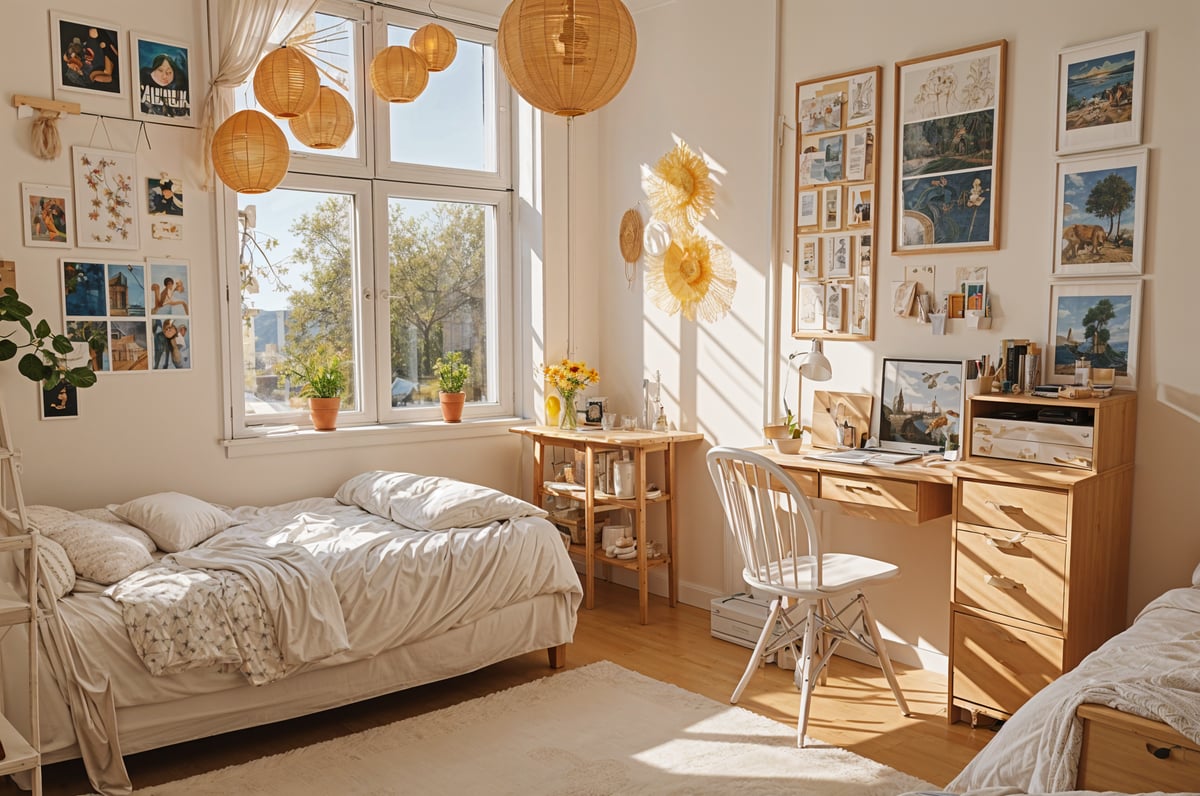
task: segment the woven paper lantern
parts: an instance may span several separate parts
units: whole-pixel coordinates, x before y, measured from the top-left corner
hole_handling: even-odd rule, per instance
[[[312,105],[316,98],[320,84],[319,74],[311,59],[297,48],[281,47],[265,56],[256,69],[253,80],[254,93],[260,105],[277,118],[294,118],[304,114]]]
[[[221,181],[238,193],[255,194],[270,191],[280,183],[286,174],[290,157],[288,143],[280,127],[267,115],[255,110],[242,110],[227,118],[215,132],[211,152],[214,170]]]
[[[341,148],[349,138],[354,128],[354,118],[352,106],[339,92],[327,86],[322,85],[319,90],[317,99],[308,112],[301,116],[289,120],[289,126],[296,139],[306,146],[320,150]]]
[[[379,51],[373,59],[370,68],[370,78],[373,89],[380,98],[388,102],[411,102],[421,94],[428,82],[428,70],[425,60],[411,48],[403,46],[389,46]]]
[[[446,28],[435,23],[430,23],[416,30],[410,40],[410,48],[424,59],[429,72],[441,72],[451,65],[457,53],[457,41],[453,34]]]
[[[621,0],[513,0],[503,14],[498,31],[498,53],[503,70],[518,93],[535,107],[556,115],[572,117],[588,113],[605,105],[617,95],[631,74],[636,54],[636,32],[632,17]]]

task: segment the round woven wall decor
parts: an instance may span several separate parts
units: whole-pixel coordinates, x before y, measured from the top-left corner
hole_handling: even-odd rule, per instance
[[[637,209],[633,208],[625,211],[620,222],[619,233],[619,242],[623,258],[628,263],[634,263],[641,257],[642,249],[643,221]]]

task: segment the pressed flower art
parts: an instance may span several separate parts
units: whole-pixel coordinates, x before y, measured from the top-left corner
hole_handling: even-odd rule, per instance
[[[79,147],[72,147],[78,246],[121,249],[136,249],[140,247],[140,241],[135,198],[136,174],[136,159],[132,153],[128,153]]]

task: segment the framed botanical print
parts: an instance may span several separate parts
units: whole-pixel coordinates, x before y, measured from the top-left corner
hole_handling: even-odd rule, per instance
[[[1073,381],[1076,363],[1083,359],[1093,368],[1112,368],[1115,373],[1115,386],[1136,389],[1138,344],[1140,321],[1141,279],[1130,280],[1088,281],[1073,280],[1052,283],[1048,342],[1051,350],[1046,367],[1045,380],[1051,384],[1069,384]]]
[[[136,192],[137,188],[136,156],[132,153],[75,146],[72,150],[72,163],[76,217],[77,246],[119,249],[138,249],[140,245]]]
[[[1143,273],[1143,261],[1148,151],[1142,149],[1077,157],[1060,161],[1057,165],[1056,235],[1052,262],[1054,276],[1134,275]]]
[[[999,219],[1007,41],[999,41],[896,63],[896,111],[893,252],[898,254],[999,249]]]
[[[1058,155],[1141,144],[1146,50],[1146,31],[1141,31],[1101,41],[1074,46],[1060,51],[1058,58],[1058,106],[1056,142]]]
[[[131,80],[136,92],[133,103],[134,118],[176,125],[195,126],[191,89],[189,46],[180,42],[134,32],[130,34],[130,45],[134,74]]]
[[[51,11],[51,53],[53,64],[53,84],[56,98],[64,91],[82,96],[128,98],[127,82],[121,28],[114,24],[71,13]]]
[[[24,242],[25,246],[69,248],[74,245],[70,192],[69,187],[22,183],[22,213],[24,221]]]

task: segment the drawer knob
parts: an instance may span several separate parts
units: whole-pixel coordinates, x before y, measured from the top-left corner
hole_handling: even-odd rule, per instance
[[[1022,511],[1021,507],[1004,505],[994,500],[986,500],[985,505],[994,510],[1007,514],[1011,514],[1018,513]]]
[[[1146,743],[1146,748],[1152,755],[1158,759],[1168,759],[1170,756],[1173,749],[1178,748],[1177,746],[1167,747],[1156,747],[1149,743]]]
[[[994,588],[1008,590],[1018,589],[1020,585],[1011,579],[1003,576],[993,575],[987,575],[984,579],[985,584]]]
[[[1010,537],[1005,539],[988,536],[985,542],[990,546],[996,549],[1011,549],[1020,545],[1025,535],[1021,533],[1017,533]]]
[[[869,485],[846,484],[845,486],[846,490],[851,492],[858,491],[874,494],[882,494],[880,490],[876,487]]]

